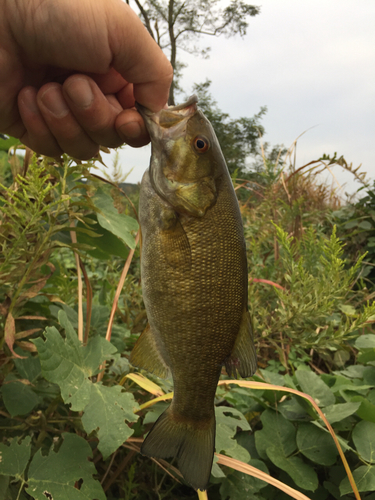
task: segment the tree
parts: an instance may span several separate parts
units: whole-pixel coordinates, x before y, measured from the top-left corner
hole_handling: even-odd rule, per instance
[[[134,0],[139,11],[140,16],[149,32],[163,50],[168,50],[170,54],[170,61],[174,70],[175,77],[170,90],[169,104],[174,105],[175,91],[178,87],[177,80],[183,65],[177,57],[178,49],[208,57],[209,47],[202,49],[193,44],[193,40],[199,39],[202,35],[215,36],[225,35],[229,37],[238,34],[243,37],[246,33],[248,25],[247,17],[259,14],[259,7],[247,4],[240,0],[234,0],[225,8],[218,7],[220,0]]]
[[[248,160],[250,156],[255,157],[260,154],[259,139],[264,133],[264,128],[260,123],[261,119],[267,111],[267,107],[261,107],[260,111],[251,118],[245,117],[234,119],[219,109],[217,103],[210,94],[209,89],[211,82],[208,80],[201,84],[195,84],[192,91],[197,94],[199,102],[199,106],[212,125],[217,136],[230,173],[234,173],[237,170],[240,175],[244,176],[248,170]]]

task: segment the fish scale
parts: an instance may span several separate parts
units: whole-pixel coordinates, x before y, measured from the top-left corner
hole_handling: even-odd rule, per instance
[[[241,215],[231,179],[214,132],[209,122],[197,107],[196,98],[192,97],[186,104],[155,113],[138,106],[150,134],[152,145],[150,168],[145,172],[141,186],[139,215],[142,237],[141,270],[143,296],[148,318],[148,326],[137,341],[130,358],[132,364],[162,377],[173,375],[174,395],[171,404],[155,423],[140,449],[143,454],[157,458],[175,457],[186,481],[196,489],[205,489],[209,479],[214,454],[215,430],[214,398],[218,380],[224,363],[229,375],[250,377],[256,368],[256,358],[252,337],[252,329],[247,304],[247,262]]]

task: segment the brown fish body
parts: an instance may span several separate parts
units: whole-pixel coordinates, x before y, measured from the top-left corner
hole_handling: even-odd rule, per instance
[[[153,151],[150,168],[142,180],[139,211],[142,236],[141,268],[143,296],[150,325],[141,336],[132,352],[131,363],[164,378],[171,371],[174,384],[174,395],[171,405],[158,420],[147,437],[141,453],[158,458],[177,457],[180,469],[187,481],[195,488],[205,489],[208,481],[213,459],[215,432],[214,397],[221,368],[224,363],[229,374],[251,376],[256,367],[256,358],[252,341],[251,323],[247,309],[247,263],[241,216],[232,183],[217,140],[209,122],[196,107],[196,99],[192,98],[186,105],[166,110],[151,116],[157,123],[145,118],[152,140]]]

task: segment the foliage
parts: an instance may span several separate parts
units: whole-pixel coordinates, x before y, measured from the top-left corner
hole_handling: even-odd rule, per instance
[[[115,185],[101,182],[91,172],[94,162],[76,163],[66,156],[59,162],[36,156],[9,186],[1,185],[1,242],[0,327],[2,335],[0,421],[0,493],[5,500],[52,499],[196,499],[196,492],[184,485],[177,469],[167,461],[152,461],[139,454],[142,439],[168,403],[164,401],[172,389],[172,381],[135,373],[127,360],[133,344],[147,323],[140,287],[139,250],[130,264],[118,304],[116,300],[117,284],[138,228],[130,202]],[[374,483],[375,365],[374,305],[367,303],[369,291],[359,286],[364,257],[348,254],[331,223],[330,207],[336,208],[336,199],[317,185],[313,177],[267,161],[257,180],[234,180],[246,196],[241,205],[248,248],[250,305],[253,313],[260,368],[253,380],[304,391],[316,400],[338,436],[364,499],[373,500]],[[216,396],[216,451],[273,476],[312,499],[352,498],[351,489],[338,453],[322,420],[301,397],[282,391],[247,389],[230,384],[224,372]],[[288,497],[258,478],[214,462],[208,496],[209,500],[283,499]],[[85,283],[77,297],[79,282]],[[320,201],[316,193],[326,193]],[[153,405],[155,395],[162,400]]]
[[[193,93],[197,93],[199,106],[212,125],[214,129],[218,139],[229,170],[231,174],[246,175],[248,168],[248,162],[249,156],[255,156],[260,153],[259,144],[259,139],[264,133],[264,128],[259,122],[266,112],[265,106],[253,118],[242,117],[238,119],[232,119],[229,115],[218,108],[217,103],[212,97],[209,91],[211,81],[207,81],[201,84],[196,84],[193,89]]]
[[[338,224],[340,237],[344,240],[348,248],[348,253],[354,257],[360,254],[366,253],[365,266],[362,272],[362,278],[365,278],[373,283],[375,279],[375,271],[374,267],[375,255],[375,181],[372,186],[365,184],[360,191],[365,190],[365,195],[360,198],[357,202],[341,208],[332,213],[332,220]]]

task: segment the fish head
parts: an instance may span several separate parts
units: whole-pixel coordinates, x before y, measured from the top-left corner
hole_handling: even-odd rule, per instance
[[[157,194],[173,206],[177,212],[197,217],[203,217],[208,209],[215,204],[217,197],[217,180],[227,168],[220,147],[213,129],[209,121],[197,106],[197,98],[194,94],[186,103],[176,106],[172,106],[155,113],[137,104],[137,108],[144,120],[151,138],[152,150],[150,166],[150,177],[152,185]]]

